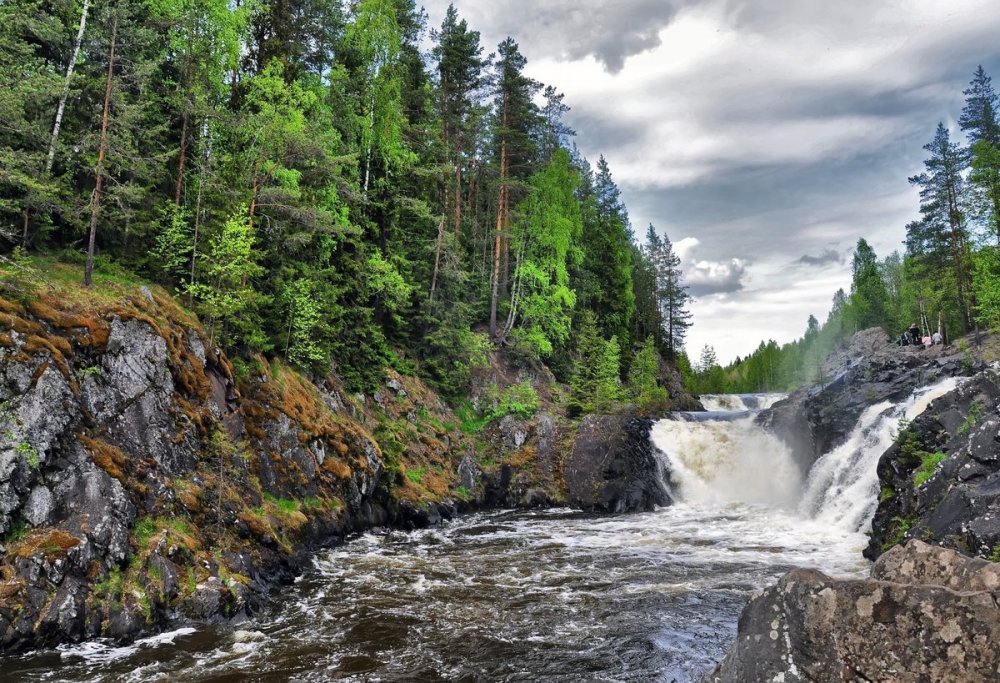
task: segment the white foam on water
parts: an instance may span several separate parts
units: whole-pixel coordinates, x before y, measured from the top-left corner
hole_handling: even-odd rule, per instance
[[[897,436],[901,420],[911,420],[923,412],[933,400],[955,389],[961,380],[954,378],[948,378],[934,385],[920,389],[903,402],[896,404],[885,402],[869,407],[863,414],[845,442],[819,459],[812,467],[800,507],[801,512],[825,524],[862,532],[870,529],[871,521],[878,504],[879,482],[877,472],[879,458],[892,444]]]
[[[667,457],[674,499],[690,504],[758,503],[784,507],[792,505],[798,500],[802,485],[800,471],[788,447],[777,437],[754,424],[753,414],[741,419],[725,421],[706,421],[660,420],[651,429],[652,444]]]

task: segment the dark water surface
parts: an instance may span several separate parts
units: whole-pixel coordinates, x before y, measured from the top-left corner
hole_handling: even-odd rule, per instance
[[[531,513],[507,511],[469,516],[431,530],[366,534],[334,550],[318,554],[313,568],[279,595],[268,610],[237,626],[187,628],[124,647],[96,641],[0,661],[0,681],[689,681],[711,668],[732,641],[739,614],[753,590],[766,586],[791,567],[812,566],[836,575],[859,575],[866,568],[859,551],[866,539],[862,534],[833,530],[789,511],[743,504],[689,506],[681,504],[652,513],[602,517],[564,510]]]

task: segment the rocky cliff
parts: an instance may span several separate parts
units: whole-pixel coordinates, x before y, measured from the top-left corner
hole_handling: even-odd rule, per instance
[[[914,347],[899,347],[892,343],[885,332],[877,327],[857,333],[842,349],[831,355],[823,366],[824,382],[801,389],[759,415],[758,422],[768,428],[788,443],[799,460],[800,466],[805,473],[820,455],[830,451],[845,440],[866,408],[884,401],[898,402],[910,395],[915,389],[932,384],[946,377],[971,374],[984,368],[981,363],[971,362],[954,347],[934,347],[930,350]]]
[[[449,414],[433,395],[415,381],[390,375],[384,389],[369,398],[347,395],[332,377],[318,387],[281,364],[255,359],[238,372],[195,320],[165,295],[144,289],[73,302],[51,292],[24,305],[0,299],[0,647],[13,649],[101,635],[124,639],[157,629],[176,618],[223,619],[253,609],[275,583],[295,576],[310,549],[333,542],[354,530],[380,524],[418,525],[454,508],[454,502],[473,493],[461,490],[452,463],[459,460],[466,444],[443,424]]]
[[[865,555],[873,559],[892,546],[909,538],[916,538],[971,554],[1000,560],[1000,388],[995,370],[985,370],[961,384],[958,388],[933,402],[926,411],[902,429],[896,443],[880,458],[878,470],[881,484],[880,502],[873,521],[871,541]]]
[[[185,619],[220,620],[246,614],[265,601],[274,586],[295,577],[314,549],[336,543],[352,532],[386,524],[410,529],[436,523],[459,511],[479,508],[573,504],[590,509],[619,510],[647,509],[658,501],[636,490],[635,485],[653,466],[645,433],[611,417],[598,434],[561,418],[550,400],[533,418],[502,417],[473,433],[465,433],[456,415],[421,381],[388,370],[383,386],[369,396],[346,392],[335,374],[312,382],[281,363],[257,357],[231,362],[193,316],[160,290],[126,285],[89,291],[55,285],[21,303],[0,298],[0,652],[101,636],[127,640]],[[590,467],[593,480],[583,491],[563,478],[568,457],[575,473]]]

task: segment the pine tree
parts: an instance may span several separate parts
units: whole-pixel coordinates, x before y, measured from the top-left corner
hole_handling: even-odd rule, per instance
[[[498,46],[499,57],[496,76],[494,140],[498,162],[498,184],[491,284],[489,328],[491,337],[498,339],[497,311],[501,295],[506,293],[510,269],[510,238],[512,207],[517,200],[514,180],[529,175],[536,153],[531,134],[538,122],[537,107],[532,100],[540,85],[523,74],[526,63],[514,39],[508,38]]]
[[[664,236],[657,244],[652,260],[656,271],[657,282],[656,286],[664,334],[663,339],[664,347],[669,358],[674,358],[676,354],[683,350],[687,331],[691,324],[691,315],[688,309],[691,298],[682,282],[681,261],[674,251],[668,237]],[[655,233],[655,229],[650,226],[651,232]]]
[[[969,177],[974,193],[974,213],[981,221],[986,232],[1000,245],[1000,99],[992,87],[991,79],[979,65],[968,88],[962,92],[966,95],[966,102],[958,123],[967,134],[971,148],[971,163],[972,171]]]
[[[924,163],[927,171],[908,180],[920,188],[922,218],[906,226],[906,241],[908,254],[923,260],[933,269],[925,275],[937,279],[945,276],[942,270],[947,267],[955,285],[956,305],[963,330],[968,332],[970,317],[971,271],[969,265],[969,237],[965,222],[963,207],[965,183],[963,173],[968,163],[968,156],[957,143],[952,143],[947,129],[939,123],[934,139],[923,148],[932,154]]]
[[[879,267],[877,255],[864,238],[858,240],[852,259],[851,307],[857,329],[864,329],[875,326],[888,327],[888,318],[886,312],[886,306],[888,295]]]
[[[577,289],[582,307],[593,311],[604,334],[609,337],[613,335],[626,342],[623,347],[630,349],[629,341],[635,304],[632,279],[631,229],[626,208],[620,197],[620,192],[613,179],[606,159],[602,155],[597,166],[597,172],[589,186],[584,186],[587,193],[582,199],[583,209],[583,233],[584,257]]]
[[[663,410],[667,409],[669,405],[669,399],[666,389],[658,385],[660,359],[652,336],[646,338],[640,351],[635,354],[630,367],[629,374],[628,386],[631,397],[641,409],[646,411]]]

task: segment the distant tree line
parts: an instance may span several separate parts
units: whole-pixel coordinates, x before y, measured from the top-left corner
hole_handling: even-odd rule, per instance
[[[86,283],[111,262],[154,279],[188,299],[218,342],[235,354],[276,354],[315,376],[334,367],[352,389],[371,388],[389,365],[419,373],[452,398],[466,391],[471,365],[488,343],[526,362],[545,361],[561,379],[579,385],[582,409],[603,405],[631,386],[648,396],[649,349],[673,359],[684,350],[688,298],[670,242],[650,227],[648,244],[639,247],[609,165],[602,156],[594,169],[572,143],[562,93],[525,75],[526,60],[511,37],[490,53],[453,6],[431,35],[432,51],[420,54],[427,17],[411,0],[115,0],[8,0],[0,5],[0,190],[0,250],[78,260]],[[636,352],[644,353],[640,374],[631,373]]]
[[[781,346],[772,340],[761,344],[751,355],[720,368],[711,348],[704,349],[697,367],[687,378],[692,389],[703,393],[777,391],[793,389],[804,384],[823,380],[822,361],[837,345],[857,331],[871,327],[882,327],[896,339],[913,322],[926,334],[939,330],[949,340],[978,329],[994,329],[1000,326],[1000,111],[1000,101],[985,70],[979,65],[964,93],[966,100],[958,121],[968,144],[953,141],[949,129],[941,122],[924,150],[928,153],[923,172],[908,179],[920,192],[919,217],[905,226],[905,252],[895,251],[880,260],[864,238],[858,240],[852,259],[852,281],[850,294],[840,290],[834,295],[832,310],[823,326],[811,315],[803,338]]]

